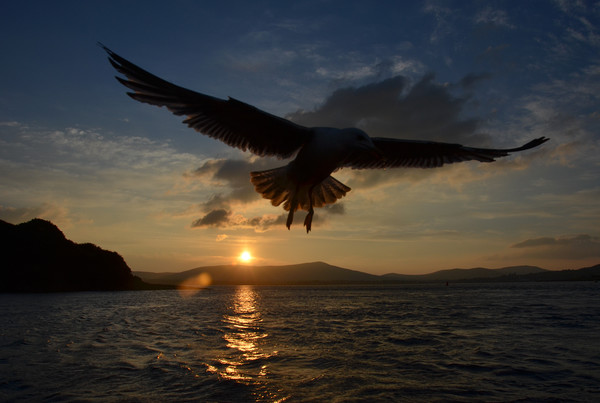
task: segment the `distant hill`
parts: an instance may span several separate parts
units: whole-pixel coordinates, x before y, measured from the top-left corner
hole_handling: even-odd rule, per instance
[[[380,276],[334,266],[321,262],[279,266],[260,266],[230,265],[201,267],[186,271],[175,273],[133,272],[148,283],[195,286],[201,287],[209,284],[223,285],[232,284],[276,285],[294,284],[363,284],[368,283],[377,284],[455,282],[504,282],[527,281],[573,281],[577,280],[588,281],[600,281],[600,265],[578,270],[550,271],[534,266],[517,266],[494,269],[481,268],[444,270],[424,275],[405,275],[392,273]]]
[[[125,260],[117,253],[105,250],[90,243],[78,244],[68,240],[60,230],[51,222],[40,219],[34,219],[28,222],[16,225],[0,220],[0,292],[46,292],[102,290],[130,290],[150,287],[133,275]]]
[[[524,275],[518,277],[519,281],[600,281],[600,264],[594,266],[573,270],[549,271],[538,273],[531,273]]]
[[[135,274],[149,283],[172,285],[179,285],[202,274],[209,274],[212,284],[308,284],[355,283],[376,282],[380,280],[379,276],[334,266],[321,262],[299,264],[280,266],[263,266],[229,265],[201,267],[177,273],[167,273],[135,272]]]
[[[462,269],[459,268],[439,271],[433,273],[422,275],[404,275],[392,273],[382,276],[388,280],[414,281],[431,282],[436,281],[445,282],[449,282],[481,280],[492,280],[502,278],[515,277],[524,275],[544,273],[550,271],[534,266],[513,266],[497,269],[480,268]]]

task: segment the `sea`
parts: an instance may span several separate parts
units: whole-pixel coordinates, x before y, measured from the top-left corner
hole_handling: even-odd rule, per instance
[[[309,286],[212,286],[198,291],[153,291],[32,294],[0,294],[0,401],[65,402],[441,402],[587,402],[600,401],[600,282],[551,282],[545,283]]]

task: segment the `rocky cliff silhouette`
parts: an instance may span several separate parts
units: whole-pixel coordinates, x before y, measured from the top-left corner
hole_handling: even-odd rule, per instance
[[[57,226],[48,221],[40,219],[34,219],[28,222],[16,225],[0,220],[0,292],[55,292],[74,291],[127,290],[144,288],[144,284],[139,278],[134,276],[125,261],[118,253],[105,250],[91,243],[77,244],[67,239]]]

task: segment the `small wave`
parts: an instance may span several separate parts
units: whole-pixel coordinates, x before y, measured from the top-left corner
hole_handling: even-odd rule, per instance
[[[451,293],[437,287],[245,287],[215,287],[192,298],[181,298],[176,291],[66,295],[2,296],[0,300],[0,323],[11,324],[2,329],[0,349],[0,400],[101,401],[106,400],[129,401],[372,401],[500,401],[529,400],[594,401],[600,394],[600,356],[594,343],[600,331],[600,304],[596,288],[567,284],[544,284],[540,292],[533,285],[484,287],[456,285]]]

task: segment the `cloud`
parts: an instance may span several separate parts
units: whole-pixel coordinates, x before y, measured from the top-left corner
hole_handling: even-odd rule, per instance
[[[280,229],[285,228],[288,212],[284,212],[278,215],[270,214],[248,218],[240,214],[235,213],[231,210],[221,209],[216,209],[210,211],[202,217],[198,219],[191,224],[191,228],[201,228],[212,227],[226,229],[251,229],[257,232],[264,232],[273,228]],[[313,224],[322,224],[328,221],[329,215],[342,215],[346,213],[343,204],[339,203],[321,209],[314,215]],[[297,210],[295,217],[295,224],[301,224],[305,213]],[[226,235],[219,235],[216,241],[221,241],[227,237]]]
[[[37,169],[69,171],[77,170],[78,175],[88,174],[97,177],[99,170],[112,171],[119,169],[161,173],[172,171],[172,167],[197,162],[198,158],[190,154],[177,152],[168,142],[160,142],[137,136],[116,136],[107,134],[100,130],[71,127],[55,130],[31,127],[15,122],[4,125],[2,147],[0,154],[6,160],[22,166],[30,166]]]
[[[191,226],[193,228],[211,227],[226,228],[251,228],[258,232],[263,232],[274,226],[282,226],[286,223],[287,213],[277,216],[269,214],[250,218],[247,218],[240,214],[234,214],[231,210],[221,209],[216,209],[210,211],[202,217],[193,222]],[[219,235],[217,241],[221,241],[227,237],[226,235]]]
[[[316,73],[318,77],[333,80],[334,83],[361,82],[359,81],[378,79],[397,75],[401,73],[412,73],[423,70],[423,66],[420,62],[395,55],[382,60],[366,61],[359,57],[352,58],[353,55],[346,55],[343,57],[349,59],[340,65],[326,67],[322,65],[316,68]],[[404,43],[404,47],[411,47],[412,45]]]
[[[584,243],[591,242],[598,242],[600,239],[586,234],[576,235],[577,236],[555,238],[553,237],[544,237],[529,239],[515,244],[510,247],[517,248],[524,248],[541,246],[556,245],[568,245]]]
[[[192,222],[191,228],[213,227],[224,228],[245,228],[252,227],[258,230],[263,230],[269,227],[274,220],[268,216],[249,219],[233,211],[240,206],[259,200],[260,196],[255,191],[249,179],[249,172],[265,168],[268,163],[263,159],[248,160],[230,159],[219,159],[217,160],[209,160],[193,171],[185,174],[185,176],[196,179],[201,179],[206,183],[228,190],[211,194],[205,202],[195,206],[194,210],[199,209],[204,212],[203,216]]]
[[[217,209],[211,211],[205,215],[201,218],[192,223],[192,228],[205,227],[211,227],[209,226],[220,227],[225,226],[229,221],[230,212],[224,209]]]
[[[411,87],[409,78],[400,75],[377,82],[358,87],[348,87],[339,89],[333,92],[320,107],[312,111],[300,110],[286,116],[297,123],[309,126],[360,127],[372,136],[460,142],[481,142],[485,136],[475,132],[481,122],[477,119],[462,117],[465,104],[470,98],[466,95],[462,97],[453,95],[448,85],[436,83],[434,74],[427,74]],[[464,78],[463,86],[473,84],[486,76],[469,75]]]
[[[254,228],[258,232],[263,232],[275,227],[283,228],[286,222],[287,218],[287,212],[279,215],[267,215],[251,218],[253,219],[248,220],[246,224]]]
[[[491,26],[513,29],[516,27],[510,23],[509,18],[507,14],[504,10],[494,9],[491,7],[486,7],[486,8],[477,13],[475,17],[475,23],[479,24],[483,24]]]
[[[341,202],[339,202],[334,204],[325,206],[324,209],[328,214],[337,215],[343,215],[346,213],[344,204]]]
[[[114,135],[101,129],[73,128],[46,128],[18,123],[3,125],[0,143],[0,170],[2,177],[0,184],[0,217],[12,222],[28,220],[37,217],[51,220],[63,228],[75,223],[122,223],[125,216],[129,220],[139,217],[157,217],[168,201],[169,208],[181,209],[181,194],[171,191],[177,182],[181,182],[181,173],[198,164],[201,159],[191,154],[177,151],[169,142],[151,140],[143,137]]]
[[[268,214],[247,218],[240,214],[235,214],[230,210],[220,209],[216,209],[210,211],[202,217],[193,222],[191,226],[193,228],[214,227],[228,229],[238,229],[243,228],[252,229],[256,232],[264,232],[274,228],[279,229],[283,229],[287,219],[288,211],[278,215]],[[325,223],[330,215],[341,215],[345,214],[345,209],[342,203],[331,205],[319,210],[315,215],[313,222],[320,224]],[[304,213],[300,211],[296,212],[295,221],[297,223],[301,222],[301,218]],[[225,239],[228,235],[218,235],[217,242]]]
[[[451,21],[458,13],[447,7],[441,5],[436,2],[431,1],[426,3],[423,10],[425,13],[432,14],[435,20],[435,27],[433,31],[430,35],[430,40],[433,44],[439,41],[439,40],[453,34],[454,30],[453,24]]]
[[[546,161],[565,166],[577,166],[586,167],[586,171],[597,161],[598,149],[600,145],[597,134],[600,130],[600,119],[598,119],[598,99],[597,95],[600,91],[600,84],[597,78],[600,71],[598,63],[583,67],[567,76],[542,83],[534,86],[529,94],[514,102],[518,112],[504,124],[504,128],[498,129],[510,132],[521,132],[526,131],[530,137],[546,136],[552,139],[553,147],[543,147],[538,151],[545,151]]]
[[[572,1],[560,0],[554,3],[564,14],[567,18],[564,29],[571,39],[596,47],[600,45],[600,35],[598,31],[597,25],[590,21],[590,17],[597,13],[597,4],[578,1],[576,2]]]
[[[580,259],[600,257],[600,237],[596,237],[588,234],[581,234],[577,235],[556,237],[545,237],[533,238],[522,241],[512,245],[511,248],[526,250],[528,256],[548,258],[565,259]]]
[[[206,161],[202,165],[191,172],[185,173],[186,177],[199,180],[225,190],[210,195],[208,199],[199,206],[205,215],[192,223],[192,228],[205,227],[221,227],[240,226],[263,227],[268,220],[263,221],[255,219],[254,221],[245,218],[238,214],[232,214],[235,207],[260,200],[260,196],[255,192],[250,180],[249,172],[258,171],[284,164],[267,158],[254,158],[245,160],[239,159],[218,159]]]
[[[1,126],[12,127],[20,127],[21,125],[19,122],[15,121],[0,121],[0,128]]]
[[[207,161],[193,171],[186,174],[187,177],[194,178],[200,178],[208,181],[216,185],[230,189],[229,193],[225,195],[221,194],[213,195],[211,205],[219,203],[222,205],[234,202],[248,203],[258,198],[250,181],[250,177],[249,173],[253,171],[259,171],[272,168],[278,165],[284,165],[280,162],[266,158],[255,158],[250,160],[232,159],[216,159]]]

